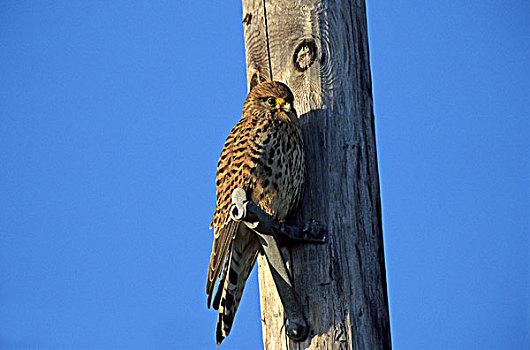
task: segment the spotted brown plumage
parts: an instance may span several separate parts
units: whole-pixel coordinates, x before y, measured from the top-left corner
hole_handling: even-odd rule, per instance
[[[300,197],[304,180],[305,169],[302,137],[296,112],[293,107],[293,94],[287,86],[280,82],[266,82],[256,86],[250,91],[244,104],[242,117],[229,134],[222,150],[218,165],[216,182],[217,194],[217,203],[211,226],[214,230],[214,239],[207,280],[206,291],[208,297],[207,304],[210,308],[216,282],[221,277],[213,302],[213,308],[219,310],[217,324],[216,337],[218,345],[229,334],[245,283],[255,263],[260,247],[257,237],[243,225],[231,220],[229,213],[232,191],[240,186],[246,191],[249,198],[270,215],[282,222],[296,206]]]

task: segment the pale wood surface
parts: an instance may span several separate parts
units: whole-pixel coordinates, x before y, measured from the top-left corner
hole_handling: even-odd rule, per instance
[[[295,96],[295,107],[302,122],[306,153],[307,177],[303,200],[295,219],[299,224],[311,218],[324,222],[329,229],[328,242],[324,245],[303,245],[284,250],[295,285],[311,328],[309,339],[301,343],[294,343],[285,336],[284,315],[266,260],[261,256],[258,262],[264,349],[391,349],[382,230],[380,198],[373,115],[365,3],[360,0],[325,1],[321,0],[243,0],[243,20],[249,89],[255,83],[270,79],[283,81],[292,89]]]

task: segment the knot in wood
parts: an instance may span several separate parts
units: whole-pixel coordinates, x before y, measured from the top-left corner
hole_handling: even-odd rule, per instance
[[[312,65],[316,58],[317,54],[317,47],[315,41],[312,39],[303,39],[297,46],[294,51],[293,58],[293,64],[298,71],[302,72],[308,69]]]

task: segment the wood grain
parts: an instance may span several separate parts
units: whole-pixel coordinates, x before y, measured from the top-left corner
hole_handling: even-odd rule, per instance
[[[382,231],[380,198],[374,127],[365,4],[360,0],[325,1],[319,0],[243,0],[243,12],[248,84],[250,89],[255,83],[270,79],[283,81],[292,89],[295,96],[295,107],[302,122],[306,153],[307,175],[304,194],[299,210],[294,220],[299,223],[314,219],[324,222],[329,229],[328,242],[324,245],[302,245],[283,250],[296,287],[312,330],[308,340],[301,343],[293,343],[285,336],[284,315],[266,260],[261,256],[258,262],[264,349],[390,349],[391,345]]]

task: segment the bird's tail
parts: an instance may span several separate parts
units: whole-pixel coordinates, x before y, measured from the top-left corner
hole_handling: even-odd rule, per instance
[[[214,300],[213,307],[219,310],[217,323],[216,336],[217,346],[221,343],[223,339],[229,335],[238,306],[241,299],[243,290],[247,279],[255,263],[260,247],[259,242],[254,233],[245,228],[241,227],[236,237],[232,243],[229,259],[225,267],[225,272],[218,288],[217,294]]]

